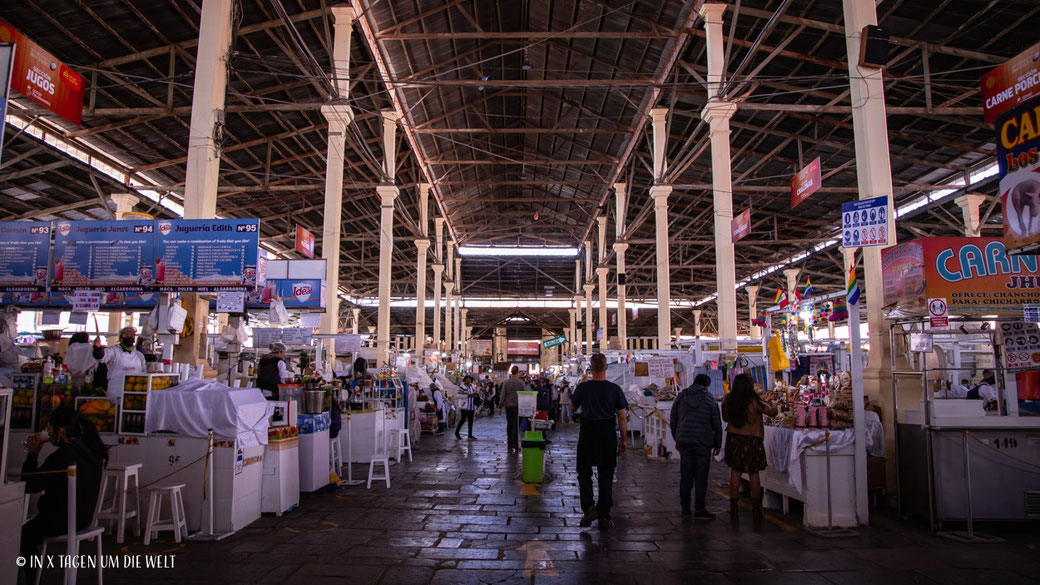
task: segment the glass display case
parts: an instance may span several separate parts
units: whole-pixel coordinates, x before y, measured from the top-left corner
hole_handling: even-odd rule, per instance
[[[10,424],[12,429],[23,430],[33,430],[34,422],[36,421],[37,401],[36,397],[40,378],[40,374],[30,373],[17,373],[11,375],[12,387],[11,409],[12,411]]]
[[[124,379],[122,400],[119,418],[119,433],[140,435],[144,434],[146,412],[149,392],[160,391],[178,385],[180,378],[178,374],[164,373],[132,373],[126,375]]]

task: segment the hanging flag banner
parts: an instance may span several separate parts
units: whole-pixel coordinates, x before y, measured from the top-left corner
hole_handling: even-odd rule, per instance
[[[1040,122],[1040,97],[1036,97],[1008,110],[996,118],[995,124],[1000,198],[1002,209],[1005,246],[1009,254],[1024,253],[1033,253],[1040,248],[1040,134],[1035,130]]]
[[[51,287],[59,291],[69,291],[76,288],[87,288],[95,290],[129,292],[150,290],[153,283],[151,259],[153,255],[153,236],[155,221],[60,221],[56,223],[50,278]]]
[[[873,246],[888,246],[889,216],[888,196],[884,196],[863,200],[859,200],[842,204],[842,224],[843,244],[844,248],[851,248]]]
[[[1019,105],[1033,97],[1040,95],[1040,42],[1025,51],[985,74],[981,80],[985,123],[991,123],[1002,113]]]
[[[298,224],[296,225],[295,242],[295,250],[309,259],[314,257],[315,238],[313,233]]]
[[[230,219],[226,220],[160,220],[155,223],[155,247],[153,259],[155,267],[155,285],[160,292],[172,292],[186,290],[202,292],[250,291],[257,287],[259,224],[257,219]]]
[[[750,210],[749,208],[731,220],[731,227],[732,241],[737,242],[750,234],[751,227]]]
[[[47,268],[50,250],[51,222],[0,222],[0,291],[25,292],[44,291],[47,283]]]
[[[795,207],[820,189],[822,185],[822,174],[821,159],[818,157],[798,172],[791,180],[791,208]]]
[[[81,125],[85,85],[83,78],[44,49],[20,33],[4,21],[0,20],[0,42],[16,44],[15,56],[11,73],[11,88],[52,111],[73,124]]]

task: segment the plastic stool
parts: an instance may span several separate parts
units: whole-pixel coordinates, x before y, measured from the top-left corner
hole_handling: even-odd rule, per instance
[[[373,479],[380,480],[384,480],[387,488],[391,488],[390,481],[388,443],[388,438],[382,430],[381,436],[377,443],[376,449],[370,461],[369,470],[366,489],[371,489]],[[383,472],[382,476],[373,477],[377,463],[383,466]]]
[[[341,447],[339,437],[330,439],[330,467],[338,476],[341,472],[342,466],[343,465]]]
[[[95,560],[97,567],[97,581],[98,585],[103,585],[102,564],[102,533],[105,531],[103,527],[93,526],[77,532],[74,538],[77,543],[77,549],[79,544],[85,541],[96,540],[96,549]],[[41,557],[46,559],[48,544],[53,543],[67,543],[67,535],[61,535],[59,536],[49,537],[44,539],[41,550]],[[66,571],[66,576],[71,583],[75,583],[75,568],[68,568]],[[43,569],[42,567],[37,571],[35,584],[39,585],[42,577]],[[74,571],[70,576],[67,571]]]
[[[397,429],[390,431],[391,444],[390,451],[395,453],[395,458],[397,462],[402,461],[402,452],[407,452],[410,463],[412,460],[412,453],[410,441],[410,435],[408,429]]]
[[[150,544],[151,538],[155,536],[162,530],[173,530],[175,543],[180,543],[182,538],[188,536],[181,489],[185,487],[185,483],[153,486],[149,492],[150,498],[149,502],[148,517],[145,529],[144,545]],[[162,521],[161,516],[162,499],[164,494],[168,494],[170,499],[171,517],[168,522]]]
[[[104,469],[95,516],[96,521],[114,521],[116,525],[116,543],[121,545],[124,541],[126,524],[129,518],[134,518],[134,536],[140,536],[141,532],[140,516],[139,473],[142,463],[126,465],[112,465]],[[131,479],[133,479],[134,510],[127,510],[127,500],[129,496]],[[113,492],[111,507],[104,508],[103,503],[110,484]]]

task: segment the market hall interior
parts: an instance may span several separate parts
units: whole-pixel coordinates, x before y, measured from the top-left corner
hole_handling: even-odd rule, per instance
[[[349,579],[363,582],[660,581],[957,582],[970,579],[1036,580],[1036,522],[1040,513],[1040,124],[1040,7],[1027,2],[872,0],[519,0],[514,2],[331,0],[23,0],[0,5],[0,511],[10,530],[0,536],[0,583],[69,581],[256,582]]]

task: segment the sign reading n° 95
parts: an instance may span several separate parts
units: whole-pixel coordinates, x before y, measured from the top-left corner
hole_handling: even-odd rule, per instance
[[[226,219],[222,220],[194,220],[156,221],[154,259],[153,257],[155,288],[161,292],[184,290],[208,292],[251,291],[257,286],[259,221],[255,219]]]

